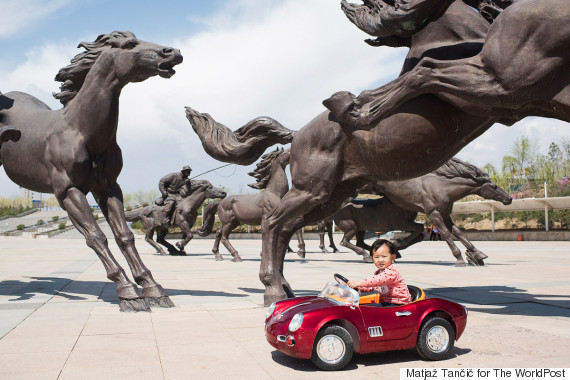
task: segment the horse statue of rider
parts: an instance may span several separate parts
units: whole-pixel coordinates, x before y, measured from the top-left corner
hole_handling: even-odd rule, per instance
[[[187,164],[181,171],[168,174],[162,177],[159,182],[159,189],[161,193],[161,197],[155,203],[159,206],[161,206],[161,224],[169,224],[176,205],[178,204],[183,197],[180,193],[180,190],[190,181],[188,178],[192,170]],[[185,197],[190,195],[189,191],[191,191],[191,186],[188,186],[184,196]]]

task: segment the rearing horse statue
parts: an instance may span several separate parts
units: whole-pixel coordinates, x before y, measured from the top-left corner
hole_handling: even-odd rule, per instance
[[[119,112],[119,97],[124,86],[131,82],[140,82],[157,75],[169,79],[175,72],[172,68],[183,61],[179,50],[136,39],[132,32],[115,32],[101,35],[92,43],[83,42],[78,46],[87,49],[72,59],[71,64],[59,71],[55,80],[63,82],[60,92],[53,95],[65,105],[62,109],[53,110],[33,96],[19,92],[10,92],[0,96],[0,127],[8,125],[21,130],[21,139],[16,143],[4,142],[0,150],[0,160],[11,180],[25,188],[44,193],[54,193],[61,207],[66,210],[75,227],[85,236],[87,245],[94,250],[104,265],[108,278],[116,283],[121,311],[148,310],[149,306],[173,307],[167,294],[144,265],[134,244],[134,236],[126,224],[123,207],[123,194],[116,180],[122,168],[122,155],[116,140]],[[119,248],[127,260],[137,284],[142,287],[142,292],[129,278],[112,255],[105,236],[94,219],[86,197],[89,192],[94,196],[111,228]]]
[[[504,118],[502,122],[509,125],[526,116],[540,116],[554,118],[570,122],[570,3],[566,0],[510,0],[514,3],[504,10],[490,28],[480,52],[474,56],[443,59],[436,56],[426,56],[412,69],[393,81],[375,90],[365,91],[357,97],[347,92],[339,92],[323,102],[340,121],[362,128],[374,125],[375,121],[387,116],[408,100],[423,94],[432,93],[461,109],[477,112],[483,111],[486,115]],[[343,6],[349,19],[365,32],[370,30],[360,25],[365,22],[362,13],[363,6],[350,5],[343,0]],[[442,0],[418,0],[427,5],[441,4]]]
[[[295,295],[284,276],[283,265],[288,243],[293,233],[303,226],[315,223],[334,213],[346,198],[354,196],[357,189],[370,182],[401,180],[417,177],[435,170],[498,121],[515,122],[521,115],[487,113],[488,107],[466,102],[466,107],[457,107],[432,94],[424,94],[405,101],[384,118],[376,119],[363,129],[342,122],[328,110],[318,115],[301,129],[289,135],[282,134],[282,139],[271,143],[291,143],[290,164],[292,187],[262,222],[263,246],[260,279],[265,286],[265,305]],[[390,41],[390,46],[409,46],[410,50],[404,63],[402,75],[411,70],[425,57],[440,59],[458,59],[472,57],[480,53],[490,26],[486,19],[463,2],[459,0],[451,3],[441,16],[430,20],[409,37],[389,39],[383,34],[384,41]],[[256,124],[263,133],[271,128],[266,119],[263,123],[256,119],[232,134],[228,128],[215,122],[209,114],[202,114],[188,107],[185,113],[207,152],[226,162],[241,162],[243,157],[234,155],[243,151],[249,153],[264,145],[262,133],[256,133]],[[518,0],[522,3],[532,1],[538,4],[534,16],[537,22],[542,22],[553,15],[544,15],[538,0]],[[218,141],[232,141],[232,149],[225,152],[209,148]],[[369,18],[368,30],[383,27]],[[283,131],[284,126],[275,123],[275,130]],[[367,6],[379,0],[366,0],[363,6]],[[493,25],[498,24],[504,14],[500,14]],[[556,17],[563,17],[565,13],[558,13]]]

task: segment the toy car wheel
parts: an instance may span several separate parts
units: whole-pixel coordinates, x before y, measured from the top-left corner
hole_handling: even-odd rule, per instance
[[[320,331],[317,335],[314,343],[311,361],[319,368],[325,370],[339,370],[346,366],[352,358],[354,350],[352,337],[346,329],[337,325],[330,325]]]
[[[416,346],[417,351],[421,357],[427,360],[440,360],[446,357],[449,351],[453,348],[455,340],[455,333],[453,328],[447,320],[439,317],[433,317],[424,322],[419,333]]]

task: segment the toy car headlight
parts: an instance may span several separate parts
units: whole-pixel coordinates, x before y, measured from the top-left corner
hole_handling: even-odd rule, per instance
[[[274,312],[276,307],[276,302],[273,302],[269,307],[266,314],[266,319],[270,317]]]
[[[300,328],[302,324],[303,320],[303,315],[302,313],[298,313],[294,315],[294,316],[291,320],[290,324],[289,325],[289,331],[294,332]]]

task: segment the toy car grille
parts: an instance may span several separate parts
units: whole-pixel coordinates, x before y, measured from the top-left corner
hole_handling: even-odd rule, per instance
[[[376,337],[383,336],[383,332],[381,327],[379,326],[375,326],[377,327],[369,327],[368,329],[370,338],[371,337]]]

